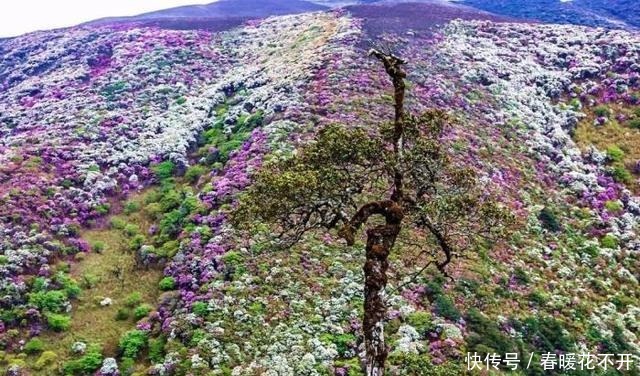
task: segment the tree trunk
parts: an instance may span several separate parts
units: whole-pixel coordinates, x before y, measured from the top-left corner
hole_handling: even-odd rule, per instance
[[[364,314],[363,327],[365,343],[366,359],[366,376],[384,376],[384,369],[388,351],[384,337],[384,322],[387,312],[385,298],[385,290],[387,282],[388,256],[392,248],[400,229],[399,222],[378,227],[367,230],[366,260],[364,268],[365,281],[364,296]]]
[[[364,268],[365,282],[364,295],[365,293],[363,326],[365,342],[366,360],[365,367],[367,376],[383,376],[388,351],[384,337],[384,322],[387,312],[385,298],[385,290],[387,282],[388,256],[393,247],[399,233],[404,213],[402,206],[403,198],[403,185],[404,176],[397,164],[394,168],[392,191],[390,200],[380,203],[374,203],[364,206],[356,215],[346,233],[351,235],[347,239],[353,243],[353,229],[358,227],[367,220],[372,213],[383,215],[386,221],[386,225],[381,225],[367,230],[366,260]],[[398,164],[403,157],[404,131],[403,116],[404,118],[405,73],[402,68],[403,60],[391,54],[386,54],[373,49],[369,53],[377,58],[384,64],[386,72],[392,79],[394,88],[395,116],[394,121],[393,150]]]

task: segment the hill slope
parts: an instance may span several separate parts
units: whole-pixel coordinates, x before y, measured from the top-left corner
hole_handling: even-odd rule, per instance
[[[161,19],[169,20],[208,19],[230,19],[239,18],[243,19],[254,18],[262,18],[274,15],[281,15],[326,10],[324,6],[301,0],[289,0],[285,1],[269,0],[221,0],[204,5],[198,5],[184,6],[156,11],[145,13],[139,15],[127,17],[118,17],[106,18],[93,21],[86,23],[92,25],[110,24],[128,22],[146,22],[157,21]]]
[[[227,218],[240,193],[268,160],[285,158],[329,123],[370,129],[392,118],[390,84],[381,66],[366,55],[370,40],[393,46],[406,60],[410,88],[407,102],[413,112],[439,107],[460,119],[442,140],[457,161],[478,171],[488,193],[497,196],[518,219],[505,240],[483,243],[451,264],[449,280],[433,269],[411,278],[432,257],[433,243],[411,244],[411,233],[396,246],[387,294],[390,313],[385,328],[391,349],[388,372],[393,375],[464,374],[466,352],[517,352],[522,360],[537,353],[527,374],[541,374],[540,353],[640,353],[640,298],[638,286],[638,152],[628,140],[639,138],[640,104],[640,35],[631,32],[562,25],[512,23],[466,8],[460,21],[457,8],[420,5],[379,7],[361,6],[340,10],[271,17],[223,30],[170,30],[136,24],[86,25],[66,30],[39,32],[0,42],[0,369],[39,375],[91,372],[106,376],[134,371],[161,375],[218,372],[237,375],[360,375],[363,239],[348,248],[334,234],[310,233],[292,249],[279,250],[259,234],[247,234],[233,227]],[[425,10],[418,24],[404,25],[397,20],[416,9]]]
[[[550,0],[521,1],[463,0],[461,3],[506,16],[535,20],[552,23],[577,24],[597,27],[630,28],[636,29],[640,27],[640,5],[634,1],[620,1],[612,2],[604,0],[572,0],[568,1]]]

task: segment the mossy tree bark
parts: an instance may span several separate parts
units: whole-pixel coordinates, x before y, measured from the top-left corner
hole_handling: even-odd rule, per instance
[[[404,129],[403,123],[404,117],[405,73],[401,67],[405,62],[391,54],[384,53],[372,49],[369,54],[382,62],[388,75],[391,77],[394,87],[395,111],[393,137],[393,150],[395,162],[393,174],[393,184],[391,196],[389,200],[365,204],[343,228],[342,234],[349,244],[353,244],[355,231],[373,215],[379,215],[385,218],[385,224],[367,229],[366,258],[364,269],[365,282],[364,291],[364,315],[363,322],[364,342],[366,355],[365,366],[367,376],[383,376],[388,351],[384,336],[384,324],[387,314],[387,309],[385,299],[385,291],[387,283],[388,257],[400,232],[404,212],[402,203],[403,197],[403,176],[400,167],[402,157]]]

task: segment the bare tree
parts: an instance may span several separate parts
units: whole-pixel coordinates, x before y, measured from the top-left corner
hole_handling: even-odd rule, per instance
[[[442,256],[415,262],[424,262],[423,272],[431,263],[446,276],[446,266],[479,239],[497,236],[510,215],[483,191],[473,170],[454,163],[441,139],[442,132],[453,120],[440,110],[431,110],[419,116],[407,115],[404,108],[405,82],[404,60],[390,53],[372,49],[369,54],[382,63],[394,86],[394,121],[377,129],[364,127],[346,128],[335,124],[320,130],[315,141],[304,146],[290,159],[266,164],[256,176],[254,184],[243,194],[233,217],[235,223],[241,227],[257,222],[271,223],[285,245],[292,245],[309,231],[319,229],[336,230],[349,246],[355,245],[362,228],[366,226],[364,305],[363,330],[366,355],[365,366],[367,376],[383,376],[388,351],[384,336],[384,324],[387,314],[385,295],[390,254],[403,228],[427,233],[423,246],[427,248],[433,246],[440,250]]]

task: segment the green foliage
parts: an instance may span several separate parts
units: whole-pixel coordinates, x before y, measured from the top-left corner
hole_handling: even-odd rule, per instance
[[[615,213],[620,212],[623,208],[623,206],[621,202],[617,201],[618,200],[613,201],[609,200],[611,201],[606,201],[604,205],[606,209],[610,212]]]
[[[600,241],[601,246],[605,248],[614,249],[618,247],[618,240],[614,235],[608,234],[607,235],[603,237]]]
[[[104,242],[100,241],[96,241],[92,243],[91,247],[93,251],[97,253],[101,253],[106,249],[106,245]]]
[[[618,145],[614,145],[607,148],[606,153],[609,159],[610,159],[614,162],[622,162],[625,154],[624,151],[617,146]]]
[[[80,294],[81,290],[77,282],[68,275],[60,272],[56,276],[56,281],[61,287],[68,298],[75,298]]]
[[[195,329],[191,335],[191,339],[189,340],[189,344],[193,347],[198,345],[201,341],[207,338],[207,334],[204,330],[200,329]]]
[[[354,213],[354,209],[373,197],[389,197],[389,183],[393,177],[371,171],[393,171],[397,166],[390,142],[394,127],[388,126],[381,128],[379,137],[371,129],[353,128],[348,129],[339,125],[329,125],[319,131],[313,142],[298,150],[295,156],[288,159],[278,159],[267,162],[252,184],[240,197],[239,204],[232,214],[232,220],[237,227],[256,231],[256,224],[273,223],[285,231],[285,238],[295,240],[303,233],[313,228],[341,227]],[[403,166],[406,195],[420,200],[406,209],[409,217],[436,239],[440,236],[442,240],[438,245],[446,244],[452,246],[471,240],[477,242],[476,234],[491,236],[499,235],[510,216],[501,206],[484,195],[474,171],[468,168],[461,168],[452,162],[440,138],[444,128],[452,121],[442,111],[431,110],[418,117],[407,116],[405,120]],[[349,228],[343,226],[341,235],[349,237]],[[443,228],[456,228],[456,231],[447,231],[443,238]],[[473,219],[467,220],[471,212],[477,214]],[[429,223],[433,219],[438,219],[438,223]]]
[[[396,367],[398,371],[397,375],[402,376],[415,376],[419,375],[440,376],[455,376],[464,375],[465,371],[463,367],[457,364],[451,364],[433,365],[429,357],[423,354],[403,353],[396,352],[389,355],[388,364]]]
[[[187,215],[189,214],[198,212],[202,207],[199,200],[198,199],[195,195],[189,194],[184,199],[181,205],[181,209],[185,211]]]
[[[565,328],[562,322],[552,317],[530,317],[524,320],[522,328],[523,335],[523,339],[530,344],[539,352],[551,352],[560,351],[569,352],[573,350],[575,340]]]
[[[459,320],[461,316],[460,312],[458,310],[454,304],[451,298],[447,296],[442,294],[437,296],[434,301],[435,307],[435,312],[439,315],[450,320],[455,321]]]
[[[582,108],[582,104],[580,100],[578,98],[574,98],[570,101],[569,105],[573,110],[578,111]]]
[[[125,220],[124,219],[120,217],[115,216],[111,218],[110,222],[111,228],[119,230],[123,230],[127,224]]]
[[[177,252],[179,248],[179,242],[175,240],[171,240],[163,243],[163,244],[158,251],[158,255],[163,257],[167,257],[169,258],[174,256]]]
[[[500,328],[497,323],[484,316],[479,310],[472,308],[467,313],[465,317],[468,326],[469,334],[467,338],[467,345],[469,351],[481,353],[485,354],[490,353],[498,353],[503,354],[517,351],[517,345],[514,340],[504,333]]]
[[[48,326],[53,330],[58,332],[65,331],[69,329],[71,325],[71,318],[65,315],[54,313],[47,313],[46,316]]]
[[[636,117],[638,118],[630,119],[627,124],[631,128],[636,129],[640,129],[640,117]]]
[[[226,271],[231,274],[236,275],[242,275],[246,271],[244,263],[245,263],[243,255],[236,251],[229,251],[223,255],[222,258]]]
[[[197,182],[201,175],[202,176],[207,170],[207,168],[203,166],[199,165],[195,165],[188,168],[185,174],[185,179],[188,183],[193,184]]]
[[[31,288],[31,291],[34,292],[40,291],[44,291],[47,289],[48,283],[47,279],[43,277],[35,277],[33,281]]]
[[[61,183],[61,185],[65,188],[69,188],[74,185],[72,181],[68,179],[64,179]]]
[[[144,210],[146,214],[147,215],[152,219],[156,220],[160,218],[161,218],[162,212],[161,204],[153,202],[145,206]]]
[[[265,309],[265,305],[259,301],[255,301],[249,305],[247,309],[248,313],[252,315],[253,316],[258,316],[264,314]]]
[[[124,321],[129,319],[131,311],[127,308],[119,308],[116,313],[115,318],[116,321]]]
[[[359,175],[365,174],[364,167],[372,167],[371,161],[378,161],[381,156],[381,142],[371,137],[363,130],[348,130],[339,126],[330,126],[320,131],[316,142],[305,148],[298,158],[265,166],[264,173],[259,174],[255,182],[243,196],[239,210],[235,214],[235,219],[242,225],[262,220],[266,222],[277,220],[289,222],[287,216],[297,210],[313,212],[314,203],[324,198],[341,197],[343,193],[352,183],[352,174]],[[350,174],[332,166],[353,166]]]
[[[103,95],[107,101],[115,101],[118,95],[123,92],[127,90],[127,83],[123,81],[115,81],[117,82],[110,83],[104,86],[101,91],[101,95]]]
[[[240,125],[240,127],[246,130],[251,130],[262,125],[264,116],[264,111],[260,110],[246,118]]]
[[[148,191],[148,192],[144,197],[143,203],[146,205],[153,203],[156,203],[162,198],[163,194],[163,189],[161,189],[155,188],[157,189],[152,189]]]
[[[536,305],[541,306],[543,306],[549,299],[549,297],[544,293],[538,290],[533,290],[528,296],[528,300]]]
[[[410,314],[407,318],[407,323],[416,329],[419,333],[423,335],[431,331],[434,327],[432,322],[432,318],[430,313],[423,311],[418,311]]]
[[[349,333],[339,334],[334,334],[327,333],[319,336],[320,340],[328,344],[334,344],[340,356],[344,356],[347,351],[355,346],[356,342],[356,338],[353,334]]]
[[[620,183],[624,183],[628,184],[632,182],[633,178],[633,177],[629,171],[622,165],[616,165],[611,172],[614,179],[616,181]]]
[[[527,285],[530,281],[530,279],[528,275],[525,270],[519,267],[516,267],[514,271],[514,277],[517,282],[522,285]]]
[[[122,374],[125,375],[137,376],[138,375],[133,375],[133,372],[135,368],[136,363],[134,359],[126,357],[124,357],[121,361],[119,365],[119,368]]]
[[[41,157],[35,156],[31,156],[33,157],[29,157],[23,164],[26,168],[32,169],[36,168],[42,164],[43,160]]]
[[[227,161],[231,152],[238,149],[246,140],[249,136],[249,132],[239,132],[235,133],[227,140],[218,144],[218,149],[220,153],[220,159],[223,163]]]
[[[161,362],[164,358],[164,348],[167,340],[163,337],[151,339],[149,341],[149,358],[153,363],[157,363]]]
[[[31,338],[24,346],[24,351],[29,354],[35,354],[43,351],[44,349],[44,343],[41,339],[37,338]]]
[[[196,301],[198,302],[193,303],[192,308],[193,313],[194,313],[199,316],[202,317],[206,316],[208,312],[208,304],[204,302],[200,301]]]
[[[121,337],[119,343],[119,348],[123,355],[123,357],[134,359],[137,358],[138,354],[147,346],[148,342],[148,337],[146,332],[139,330],[134,330],[124,333]]]
[[[610,113],[610,109],[605,105],[599,105],[595,107],[594,107],[593,111],[596,116],[601,117],[608,117]]]
[[[599,253],[599,249],[597,245],[593,244],[589,244],[589,245],[582,248],[581,251],[582,252],[592,257],[597,257]]]
[[[103,359],[102,350],[98,345],[90,345],[87,351],[81,358],[67,362],[63,367],[65,375],[90,375],[99,368],[102,364]]]
[[[138,250],[144,244],[146,240],[145,236],[141,234],[137,234],[130,240],[129,244],[129,248],[134,251]]]
[[[557,218],[555,213],[548,207],[544,207],[538,215],[538,219],[543,227],[544,228],[550,231],[556,232],[561,230],[561,226]]]
[[[65,273],[69,273],[71,267],[69,263],[65,262],[61,262],[55,265],[55,269],[56,273],[61,272]]]
[[[64,311],[65,306],[67,301],[67,296],[65,292],[61,290],[53,290],[51,291],[40,291],[33,293],[29,294],[29,303],[34,305],[43,311],[48,312],[58,313]]]
[[[137,235],[140,231],[137,225],[136,225],[132,223],[129,223],[124,226],[123,230],[126,236],[131,237],[133,237]]]
[[[218,125],[216,125],[212,128],[207,130],[204,134],[204,140],[206,144],[211,144],[215,145],[216,144],[225,138],[224,132],[222,123]]]
[[[79,224],[75,223],[74,223],[67,225],[67,229],[70,235],[73,236],[78,236],[80,233],[81,228]],[[75,249],[74,253],[77,249],[76,247],[71,247]]]
[[[142,303],[142,295],[138,292],[133,292],[126,298],[125,303],[126,306],[132,308],[137,306]]]
[[[207,337],[207,336],[206,332],[202,329],[197,329],[193,331],[191,338],[189,342],[192,346],[196,346],[203,340]]]
[[[104,204],[97,205],[95,208],[96,212],[101,215],[105,215],[109,213],[110,205],[107,203],[102,203]]]
[[[175,281],[175,277],[167,276],[162,279],[159,283],[159,288],[164,291],[168,291],[174,289],[176,285]]]
[[[124,206],[123,210],[124,214],[129,215],[139,211],[140,209],[140,204],[136,202],[132,201],[128,201]]]
[[[163,194],[159,201],[161,212],[166,213],[170,211],[170,210],[178,208],[181,204],[183,198],[179,192],[173,189],[167,189]]]
[[[160,232],[166,239],[176,236],[182,229],[182,224],[187,214],[186,210],[179,209],[175,209],[164,215],[162,219],[159,224]]]
[[[175,164],[171,161],[168,160],[160,163],[152,167],[152,171],[155,173],[156,177],[162,181],[172,177],[175,168]]]
[[[38,358],[35,363],[34,368],[37,370],[41,370],[49,366],[53,365],[56,361],[58,357],[56,353],[52,351],[44,351]]]
[[[222,258],[223,262],[227,265],[232,266],[236,266],[241,265],[244,261],[244,260],[243,256],[239,253],[235,251],[229,251],[223,255]]]
[[[620,354],[633,352],[633,346],[627,340],[624,334],[624,331],[622,327],[618,325],[616,325],[613,330],[613,335],[609,338],[601,338],[600,342],[602,346],[604,351],[608,353]]]
[[[621,294],[616,294],[611,300],[611,301],[620,311],[624,310],[628,306],[632,306],[634,303],[634,298],[627,295]]]
[[[134,318],[137,320],[141,319],[145,317],[152,311],[152,307],[150,305],[146,304],[141,304],[134,309]]]

